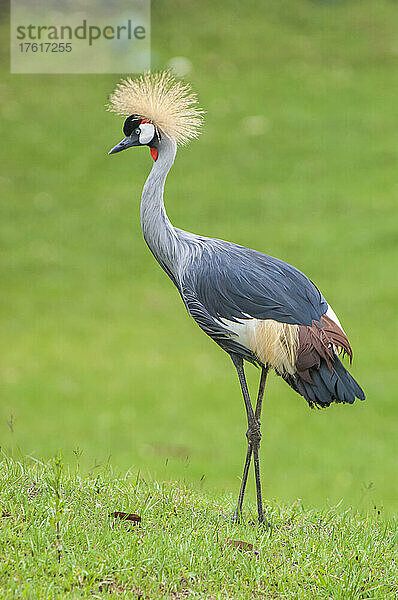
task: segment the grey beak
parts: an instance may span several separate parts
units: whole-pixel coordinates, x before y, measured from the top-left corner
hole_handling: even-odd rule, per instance
[[[134,140],[130,137],[125,137],[122,141],[109,151],[109,155],[117,153],[130,147],[139,145],[139,144],[138,140]]]

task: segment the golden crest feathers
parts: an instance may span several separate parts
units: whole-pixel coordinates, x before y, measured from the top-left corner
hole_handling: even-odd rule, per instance
[[[147,72],[135,79],[129,78],[120,81],[111,95],[107,106],[108,110],[125,117],[134,114],[151,122],[159,132],[175,139],[177,143],[183,145],[191,139],[198,137],[200,128],[202,124],[204,111],[197,106],[197,96],[188,84],[176,80],[168,71],[157,73]]]

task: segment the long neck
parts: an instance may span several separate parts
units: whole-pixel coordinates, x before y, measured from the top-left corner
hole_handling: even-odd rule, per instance
[[[176,259],[176,253],[178,241],[176,233],[167,216],[164,205],[163,197],[165,181],[168,173],[174,162],[177,147],[174,140],[163,136],[158,148],[158,157],[153,166],[144,186],[141,201],[141,224],[143,233],[145,240],[155,257],[166,270],[174,271]]]

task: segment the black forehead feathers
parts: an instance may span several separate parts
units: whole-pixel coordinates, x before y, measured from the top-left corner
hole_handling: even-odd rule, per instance
[[[126,118],[126,119],[123,126],[123,132],[126,137],[129,137],[132,133],[141,123],[142,119],[136,115],[133,114]]]

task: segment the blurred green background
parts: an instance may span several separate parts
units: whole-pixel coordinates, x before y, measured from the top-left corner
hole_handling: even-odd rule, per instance
[[[207,113],[202,137],[179,152],[167,183],[166,202],[171,220],[181,228],[251,246],[295,264],[316,282],[341,319],[355,351],[352,372],[367,392],[367,402],[310,412],[303,399],[273,375],[267,390],[263,415],[262,471],[265,497],[291,501],[298,497],[311,505],[340,501],[367,508],[375,503],[389,511],[397,508],[398,325],[397,318],[398,223],[396,166],[397,60],[397,4],[392,1],[328,1],[278,0],[261,2],[160,0],[152,4],[152,68],[177,64],[196,90]],[[189,320],[179,296],[143,243],[139,221],[139,198],[152,161],[147,151],[132,150],[111,158],[106,152],[121,139],[122,120],[104,111],[104,103],[120,76],[9,75],[7,13],[2,13],[1,164],[0,429],[1,446],[16,456],[28,454],[44,459],[62,448],[65,459],[91,469],[110,460],[116,468],[140,470],[145,476],[185,480],[212,493],[238,490],[245,450],[245,413],[233,367],[228,357]],[[259,372],[248,367],[249,382],[255,386]]]

